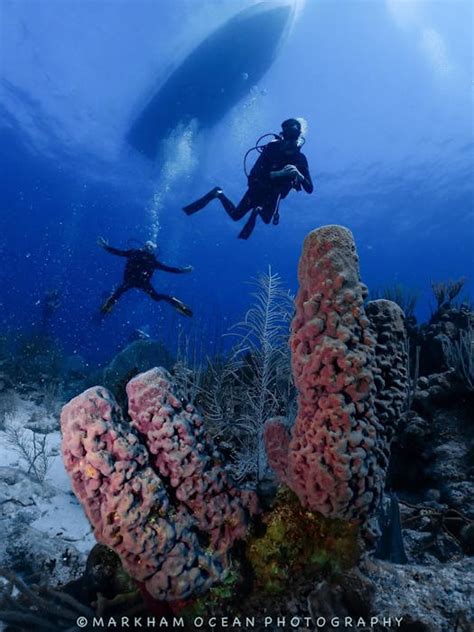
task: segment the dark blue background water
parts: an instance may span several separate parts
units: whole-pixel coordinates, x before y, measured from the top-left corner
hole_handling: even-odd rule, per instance
[[[40,299],[48,289],[59,288],[63,302],[54,319],[54,332],[70,350],[92,360],[106,360],[126,342],[136,327],[148,326],[151,335],[169,340],[180,331],[201,330],[207,342],[242,316],[251,301],[250,279],[272,267],[295,292],[297,263],[303,238],[310,230],[328,223],[343,224],[353,231],[357,244],[363,281],[372,289],[400,283],[419,292],[418,316],[425,319],[430,313],[431,281],[467,276],[466,293],[472,292],[473,206],[470,29],[473,11],[469,2],[332,2],[313,0],[300,4],[298,18],[267,76],[211,130],[191,130],[174,138],[166,163],[152,165],[125,145],[124,137],[135,114],[171,66],[207,34],[252,1],[162,0],[158,3],[132,2],[44,2],[2,2],[2,103],[0,113],[0,239],[1,265],[0,328],[33,328],[41,317]],[[236,202],[246,187],[241,157],[261,133],[279,130],[280,121],[290,116],[303,116],[309,124],[305,148],[317,190],[311,195],[292,193],[282,205],[280,227],[259,225],[248,243],[235,239],[241,226],[230,221],[217,202],[189,219],[179,208],[218,183]],[[172,265],[192,264],[196,269],[189,275],[155,274],[157,290],[174,294],[193,307],[196,316],[192,324],[165,305],[158,305],[136,291],[125,296],[102,328],[92,321],[107,292],[120,281],[123,261],[100,250],[95,243],[99,234],[118,247],[127,247],[128,239],[158,238],[161,259]]]

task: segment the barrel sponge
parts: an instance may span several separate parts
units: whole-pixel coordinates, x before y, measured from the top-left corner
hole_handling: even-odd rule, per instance
[[[405,324],[405,316],[402,309],[394,302],[383,299],[367,302],[366,312],[371,322],[376,339],[376,363],[379,370],[375,380],[377,390],[376,403],[377,416],[381,422],[385,433],[385,456],[388,461],[390,444],[396,430],[401,416],[406,405],[408,392],[408,345]]]
[[[384,432],[376,413],[375,401],[376,395],[375,377],[379,372],[375,360],[376,341],[363,306],[368,291],[359,278],[358,258],[353,238],[349,230],[338,226],[326,226],[310,233],[305,240],[298,270],[299,290],[296,299],[296,311],[292,324],[290,339],[293,375],[298,394],[298,415],[287,441],[288,453],[286,458],[274,447],[277,442],[285,446],[284,429],[275,419],[265,430],[266,445],[274,448],[269,453],[269,462],[279,476],[298,496],[303,506],[327,516],[366,523],[377,508],[385,475],[380,465],[383,460]]]
[[[230,482],[224,467],[224,458],[210,438],[206,435],[202,418],[190,404],[185,405],[174,395],[171,376],[163,369],[155,368],[132,379],[126,387],[129,405],[129,413],[133,426],[144,439],[149,449],[152,466],[162,479],[168,480],[176,499],[191,512],[200,530],[207,533],[214,549],[225,552],[231,547],[234,541],[245,536],[247,524],[247,508],[252,513],[257,511],[256,494],[235,488]]]
[[[132,425],[126,420],[112,395],[101,386],[89,389],[64,406],[61,415],[63,460],[72,482],[73,489],[94,528],[96,539],[116,551],[128,573],[145,587],[151,596],[161,601],[176,601],[204,592],[220,579],[229,563],[228,554],[235,540],[244,536],[249,513],[255,509],[255,497],[236,490],[229,484],[218,453],[204,433],[201,419],[191,406],[185,407],[173,396],[171,378],[167,372],[162,369],[150,371],[134,379],[129,389],[134,399],[131,403]],[[182,468],[181,474],[175,473],[179,463]]]
[[[288,470],[289,443],[291,438],[287,428],[283,417],[276,417],[268,420],[265,425],[264,430],[264,439],[267,457],[269,463],[274,471],[276,472],[281,483],[288,484],[287,476]]]

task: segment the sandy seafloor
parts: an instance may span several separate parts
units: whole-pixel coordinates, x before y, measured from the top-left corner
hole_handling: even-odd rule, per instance
[[[31,401],[16,396],[14,411],[7,416],[5,430],[0,430],[0,567],[11,569],[13,562],[15,572],[28,581],[39,572],[43,578],[50,576],[53,584],[65,582],[80,573],[88,553],[96,542],[89,523],[81,506],[72,491],[69,478],[65,470],[60,450],[61,437],[59,427],[58,415],[49,413],[45,409]],[[23,440],[31,443],[33,432],[25,427],[33,417],[36,427],[51,431],[47,433],[46,451],[48,467],[44,481],[40,483],[25,474],[27,467],[24,459],[9,441],[9,429],[16,427],[23,429]],[[0,621],[0,631],[5,628]]]

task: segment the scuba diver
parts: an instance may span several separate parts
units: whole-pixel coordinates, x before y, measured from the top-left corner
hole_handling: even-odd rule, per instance
[[[193,316],[192,310],[182,302],[174,297],[157,293],[151,283],[151,279],[155,270],[161,270],[166,272],[177,273],[192,272],[193,266],[186,266],[182,268],[172,267],[164,264],[157,260],[154,253],[158,246],[151,241],[147,241],[142,248],[138,249],[121,250],[110,246],[105,238],[99,237],[97,243],[109,253],[127,258],[122,284],[114,290],[99,310],[103,316],[109,313],[123,294],[133,288],[139,289],[145,292],[155,301],[166,301],[184,316]]]
[[[218,198],[232,220],[237,221],[243,218],[248,212],[252,210],[250,217],[237,237],[241,239],[248,239],[255,227],[258,215],[268,225],[272,219],[275,226],[279,223],[279,206],[280,200],[285,198],[292,188],[298,191],[302,188],[308,193],[312,193],[313,185],[309,171],[306,157],[301,151],[301,147],[304,141],[301,131],[301,124],[299,120],[293,118],[285,120],[282,124],[282,130],[280,135],[273,134],[275,139],[262,147],[257,144],[265,135],[261,137],[254,148],[261,152],[259,157],[248,175],[248,189],[237,206],[224,194],[222,188],[216,187],[201,198],[183,208],[185,214],[190,215],[202,209],[212,200]]]

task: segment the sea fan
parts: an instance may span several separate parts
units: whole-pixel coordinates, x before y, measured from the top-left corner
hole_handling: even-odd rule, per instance
[[[239,416],[233,422],[233,432],[238,446],[234,453],[234,475],[239,480],[253,480],[257,486],[265,474],[267,463],[263,435],[263,431],[266,421],[278,414],[285,414],[292,396],[290,362],[290,358],[287,343],[290,322],[293,310],[293,296],[283,288],[281,278],[269,268],[268,273],[260,275],[254,282],[255,289],[253,293],[254,303],[245,316],[244,320],[235,325],[231,334],[238,337],[238,341],[234,348],[229,361],[236,384],[234,391],[238,399]]]

